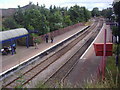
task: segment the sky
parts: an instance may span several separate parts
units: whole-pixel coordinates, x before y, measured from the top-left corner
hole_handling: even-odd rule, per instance
[[[51,4],[52,5],[63,7],[68,7],[68,8],[77,4],[77,5],[81,6],[85,6],[87,9],[91,10],[95,7],[98,7],[99,9],[100,10],[108,8],[106,7],[111,7],[111,3],[112,4],[114,0],[0,0],[0,8],[17,8],[19,4],[21,7],[26,5],[30,3],[28,2],[31,2],[35,4],[37,4],[38,1],[39,5],[39,6],[45,4],[46,8],[49,8]]]

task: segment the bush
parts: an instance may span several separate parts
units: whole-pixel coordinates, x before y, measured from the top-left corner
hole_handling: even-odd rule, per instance
[[[4,22],[3,20],[3,25],[5,29],[13,29],[21,27],[21,26],[17,24],[15,20],[12,18],[7,18],[7,20],[6,18]]]

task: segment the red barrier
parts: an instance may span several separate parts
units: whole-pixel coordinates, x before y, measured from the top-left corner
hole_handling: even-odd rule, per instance
[[[94,46],[95,52],[97,57],[98,56],[103,56],[103,52],[104,48],[102,47],[104,47],[104,43],[95,43]],[[112,50],[113,44],[111,43],[106,43],[106,56],[112,56]]]

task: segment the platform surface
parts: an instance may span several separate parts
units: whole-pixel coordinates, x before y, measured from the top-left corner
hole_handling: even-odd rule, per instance
[[[79,87],[88,81],[90,82],[92,80],[96,80],[97,76],[98,77],[97,73],[98,69],[98,65],[99,65],[102,59],[102,56],[97,56],[95,55],[94,46],[93,44],[96,43],[104,43],[104,30],[107,29],[107,41],[105,42],[110,43],[112,42],[112,33],[110,29],[110,26],[109,25],[105,25],[101,31],[100,31],[98,35],[94,41],[88,48],[84,54],[83,54],[79,60],[79,61],[71,73],[67,78],[65,81],[68,83],[72,84],[73,86],[75,85]]]
[[[2,64],[1,68],[3,69],[1,71],[0,69],[1,73],[2,73],[17,65],[18,65],[22,62],[24,62],[24,61],[29,59],[29,58],[33,57],[41,52],[46,51],[44,50],[48,49],[58,43],[72,35],[78,32],[87,26],[80,26],[70,31],[60,35],[56,37],[54,37],[54,42],[52,43],[51,44],[49,40],[49,43],[46,43],[44,42],[38,45],[38,49],[35,49],[34,45],[33,47],[26,48],[25,46],[18,46],[16,47],[16,51],[17,53],[13,55],[9,54],[10,55],[3,55],[5,56],[1,55],[0,54],[0,58],[3,60],[0,60]]]

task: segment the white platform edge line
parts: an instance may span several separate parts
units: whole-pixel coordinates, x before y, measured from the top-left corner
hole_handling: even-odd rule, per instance
[[[96,38],[94,40],[88,48],[80,58],[80,59],[84,59],[83,58],[90,48],[96,40],[102,31],[105,26],[105,22],[103,25],[103,26],[100,31]]]
[[[70,36],[57,43],[50,47],[39,53],[31,57],[24,61],[19,64],[18,64],[11,68],[1,73],[0,72],[0,76],[15,68],[26,62],[35,57],[48,50],[52,48],[62,42],[73,36],[83,30],[89,26],[86,26],[81,29],[81,30]]]

